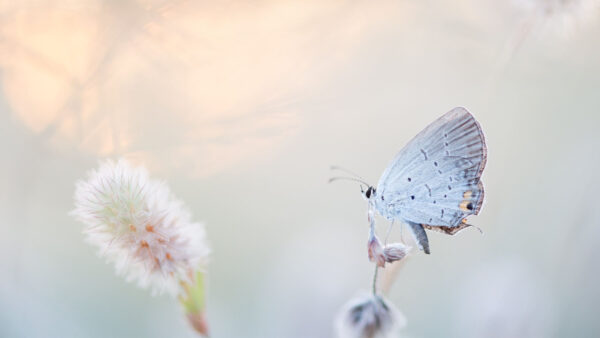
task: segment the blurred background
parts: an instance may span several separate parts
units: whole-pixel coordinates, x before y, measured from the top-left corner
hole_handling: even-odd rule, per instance
[[[195,219],[205,223],[213,251],[210,264],[208,314],[213,337],[332,337],[335,314],[347,300],[369,287],[373,267],[366,258],[366,205],[355,182],[326,183],[334,163],[354,170],[374,185],[394,154],[426,125],[455,106],[465,106],[479,119],[487,139],[489,158],[483,177],[487,196],[481,214],[470,220],[485,232],[469,229],[453,237],[430,233],[432,255],[412,252],[391,287],[389,298],[408,318],[403,337],[597,337],[600,333],[597,317],[600,245],[600,212],[594,194],[600,191],[600,113],[600,7],[597,1],[483,1],[479,0],[441,1],[234,1],[214,2],[134,0],[44,1],[0,1],[0,337],[194,337],[176,301],[166,296],[155,297],[115,275],[114,268],[96,257],[96,249],[83,242],[82,227],[72,217],[74,184],[102,159],[123,157],[147,167],[154,178],[167,181],[175,194],[187,203]],[[397,227],[391,237],[401,236]]]

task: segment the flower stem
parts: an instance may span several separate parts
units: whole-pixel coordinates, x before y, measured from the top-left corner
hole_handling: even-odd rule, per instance
[[[372,286],[372,291],[373,295],[377,295],[377,286],[378,268],[379,268],[376,263],[375,266],[373,277]]]
[[[182,285],[184,289],[184,293],[179,299],[184,308],[185,314],[193,328],[198,332],[204,336],[208,337],[208,327],[205,316],[205,292],[204,273],[200,270],[196,274],[192,284],[190,285],[182,281]]]

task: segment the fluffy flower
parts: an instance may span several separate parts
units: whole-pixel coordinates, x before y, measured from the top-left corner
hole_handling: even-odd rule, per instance
[[[373,233],[371,233],[368,244],[368,254],[369,260],[376,263],[378,267],[385,267],[385,263],[392,263],[399,260],[403,259],[407,255],[411,248],[401,243],[394,243],[387,245],[383,246],[376,235]]]
[[[142,167],[133,168],[123,159],[116,163],[111,161],[104,162],[97,170],[91,170],[86,181],[80,181],[76,184],[74,217],[85,224],[86,241],[99,248],[99,254],[115,264],[118,273],[125,276],[128,281],[136,281],[143,288],[151,288],[154,295],[166,292],[175,295],[183,293],[182,286],[193,284],[197,272],[205,267],[209,249],[206,242],[204,228],[201,224],[192,222],[189,214],[180,201],[174,198],[165,184],[149,178],[147,171]]]
[[[386,258],[384,253],[384,249],[382,245],[377,236],[371,233],[368,243],[368,254],[369,260],[376,263],[378,267],[385,267]]]
[[[411,248],[411,247],[405,245],[401,243],[391,243],[393,244],[386,245],[383,250],[384,257],[386,262],[391,263],[403,259],[407,255]]]
[[[370,294],[355,298],[348,302],[342,309],[338,315],[336,322],[336,329],[338,338],[378,338],[397,337],[398,331],[407,324],[404,316],[391,303],[379,296]]]

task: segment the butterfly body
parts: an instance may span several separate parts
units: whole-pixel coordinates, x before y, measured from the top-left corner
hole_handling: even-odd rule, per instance
[[[425,252],[430,253],[424,228],[440,227],[440,231],[452,234],[466,226],[466,218],[479,212],[483,203],[484,191],[480,178],[487,159],[487,151],[483,134],[480,125],[466,109],[458,106],[432,123],[411,140],[395,157],[383,173],[376,188],[371,187],[368,195],[369,207],[391,221],[398,220],[408,224],[418,244]]]

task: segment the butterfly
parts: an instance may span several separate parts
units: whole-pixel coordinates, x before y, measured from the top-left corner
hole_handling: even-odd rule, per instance
[[[467,224],[467,217],[479,214],[484,198],[484,188],[480,178],[486,164],[487,152],[484,135],[478,122],[465,108],[457,107],[440,117],[415,136],[394,158],[382,174],[376,187],[370,186],[362,192],[369,205],[369,220],[371,227],[369,246],[370,257],[383,252],[383,247],[372,251],[372,245],[380,245],[374,233],[374,210],[391,222],[397,220],[407,224],[419,248],[429,255],[429,242],[425,230],[439,231],[451,235],[471,225]]]

